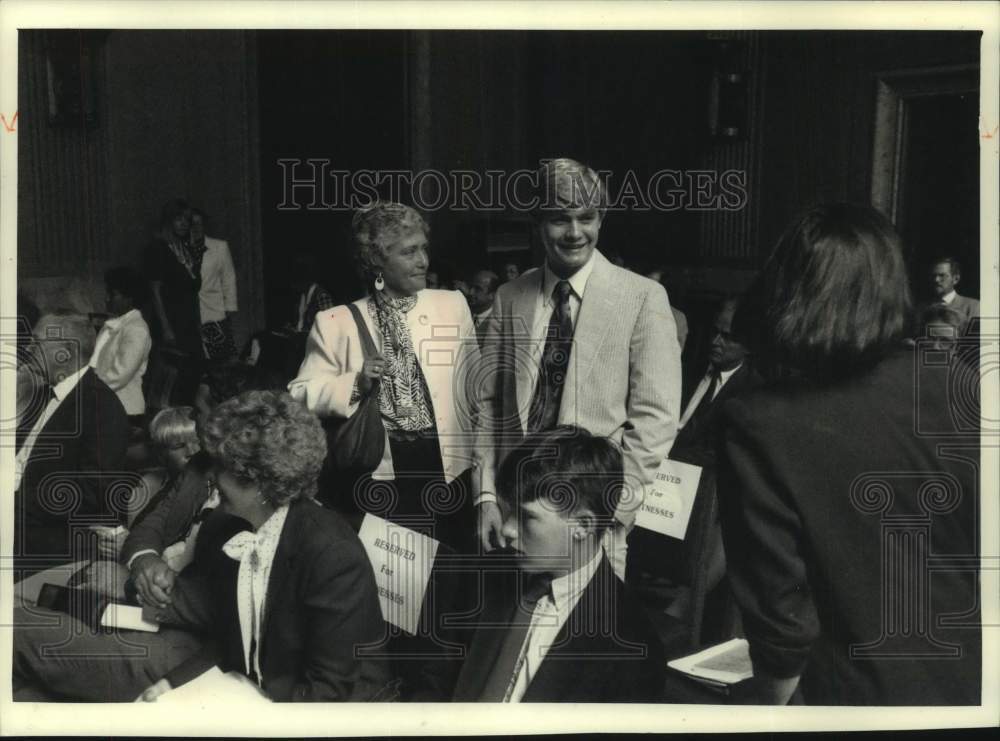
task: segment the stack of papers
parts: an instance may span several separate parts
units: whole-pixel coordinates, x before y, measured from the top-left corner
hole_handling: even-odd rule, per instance
[[[753,671],[747,641],[741,638],[735,638],[723,643],[713,646],[691,655],[668,662],[668,666],[689,676],[705,684],[722,689],[752,677]]]
[[[186,703],[204,707],[219,706],[230,708],[235,705],[262,705],[272,701],[250,680],[238,672],[223,673],[216,665],[198,677],[183,685],[159,696],[155,702]]]

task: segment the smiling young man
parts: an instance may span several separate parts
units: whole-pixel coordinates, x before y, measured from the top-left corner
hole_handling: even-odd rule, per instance
[[[614,573],[602,547],[603,534],[610,528],[623,484],[622,452],[613,442],[576,427],[564,426],[528,435],[505,459],[498,473],[503,534],[517,562],[518,571],[491,570],[480,621],[456,685],[455,702],[662,702],[665,665],[661,647],[642,608]]]
[[[676,433],[680,394],[680,355],[675,325],[665,290],[658,283],[611,264],[596,248],[606,209],[604,187],[592,168],[570,159],[545,160],[538,173],[536,223],[546,254],[545,264],[498,288],[483,346],[482,397],[477,434],[478,476],[474,477],[480,540],[485,550],[504,544],[501,512],[496,500],[494,480],[497,466],[525,435],[564,424],[578,425],[620,443],[624,454],[625,493],[615,514],[615,528],[606,545],[617,575],[624,576],[625,538],[641,503],[643,488],[650,484]]]

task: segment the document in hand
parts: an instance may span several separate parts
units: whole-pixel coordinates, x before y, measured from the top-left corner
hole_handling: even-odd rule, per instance
[[[664,458],[656,474],[653,485],[646,489],[642,505],[637,514],[636,525],[680,540],[684,539],[694,504],[702,471],[701,467]]]
[[[728,686],[753,677],[753,670],[749,654],[747,640],[740,638],[735,638],[728,641],[705,649],[697,653],[668,662],[669,667],[699,680],[705,680],[709,683]]]
[[[358,534],[373,568],[383,616],[385,620],[412,635],[416,632],[424,597],[439,544],[435,539],[367,513]]]

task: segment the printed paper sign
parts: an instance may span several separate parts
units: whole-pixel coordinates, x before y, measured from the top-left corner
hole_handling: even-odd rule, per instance
[[[416,633],[421,608],[438,546],[438,541],[400,525],[389,522],[382,518],[368,514],[363,521],[359,534],[373,568],[383,616],[385,620],[412,635]]]
[[[642,506],[637,514],[636,524],[647,529],[682,540],[684,539],[697,492],[702,470],[701,467],[664,458],[656,474],[654,484],[646,490]]]

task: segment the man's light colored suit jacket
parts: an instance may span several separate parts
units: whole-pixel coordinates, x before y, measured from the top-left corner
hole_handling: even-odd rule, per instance
[[[557,423],[579,425],[594,434],[609,436],[623,447],[627,488],[649,485],[675,437],[679,413],[681,386],[680,352],[674,320],[665,290],[660,284],[610,263],[600,252],[595,251],[593,268],[576,318],[572,350]],[[496,466],[527,432],[528,413],[534,391],[533,384],[545,339],[532,338],[544,271],[537,268],[499,287],[482,351],[480,411],[477,434],[477,461],[482,470],[476,478],[480,493],[495,493]],[[630,525],[639,501],[623,500],[616,518]]]

